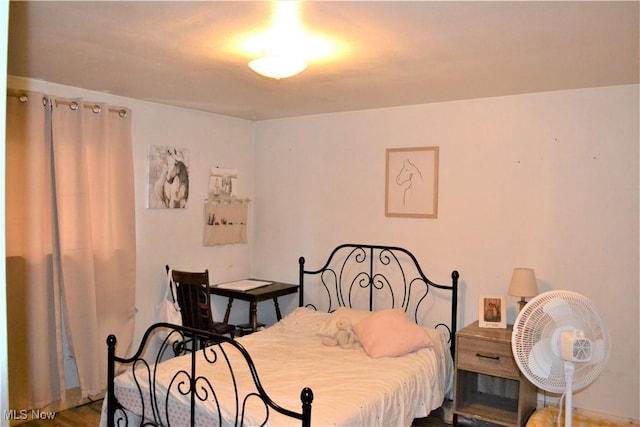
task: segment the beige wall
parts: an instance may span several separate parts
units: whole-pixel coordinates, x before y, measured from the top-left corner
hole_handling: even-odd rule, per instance
[[[415,253],[428,276],[439,282],[448,281],[450,269],[459,269],[462,281],[460,325],[466,325],[478,318],[478,297],[482,294],[506,295],[513,267],[535,267],[541,290],[566,289],[584,294],[598,304],[610,329],[612,350],[609,366],[595,384],[575,397],[574,405],[610,414],[639,418],[639,253],[638,249],[639,135],[638,85],[523,95],[304,117],[260,122],[256,124],[255,206],[254,271],[283,280],[296,280],[296,259],[303,254],[312,267],[320,268],[332,246],[348,242],[402,245]],[[386,218],[384,214],[385,148],[439,145],[440,149],[439,219]],[[508,296],[508,320],[512,324],[517,310],[516,299]]]

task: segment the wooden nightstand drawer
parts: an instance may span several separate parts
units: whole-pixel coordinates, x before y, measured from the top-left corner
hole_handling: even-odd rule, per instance
[[[520,374],[512,356],[512,352],[510,344],[482,340],[464,336],[460,336],[457,341],[458,357],[457,363],[458,369],[462,369],[500,377],[519,379]]]

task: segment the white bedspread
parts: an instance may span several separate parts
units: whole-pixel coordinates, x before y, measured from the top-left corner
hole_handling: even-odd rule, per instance
[[[300,392],[305,387],[310,387],[314,394],[311,423],[318,426],[409,426],[414,418],[426,416],[430,411],[440,406],[452,386],[453,370],[448,345],[440,332],[430,329],[434,345],[402,357],[371,359],[360,349],[351,350],[324,346],[318,333],[327,323],[332,315],[299,308],[275,325],[263,331],[238,339],[251,355],[265,391],[280,406],[297,412],[301,411]],[[222,405],[231,405],[229,410],[222,410],[224,423],[234,424],[235,404],[232,390],[222,385],[230,379],[216,367],[206,366],[206,377],[214,383],[214,388]],[[116,398],[132,412],[141,413],[138,391],[129,374],[122,374],[116,380]],[[164,387],[178,369],[187,369],[191,361],[187,355],[164,362],[155,387]],[[231,354],[230,358],[242,395],[250,390],[244,386],[252,383],[250,373],[242,367],[238,357]],[[200,402],[196,414],[196,423],[204,425],[218,424],[215,405],[204,408]],[[179,396],[185,403],[183,412],[172,406],[170,412],[172,425],[188,424],[189,407],[187,398]],[[268,426],[300,425],[298,420],[282,416],[271,409]],[[263,422],[264,410],[250,404],[249,414],[243,425],[258,425]]]

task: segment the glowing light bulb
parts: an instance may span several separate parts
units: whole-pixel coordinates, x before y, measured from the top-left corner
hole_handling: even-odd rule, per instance
[[[249,62],[249,67],[257,73],[272,78],[279,79],[293,76],[303,71],[307,68],[306,60],[321,57],[330,53],[332,49],[329,43],[317,37],[310,36],[304,32],[298,18],[298,1],[278,1],[272,28],[265,33],[259,34],[249,38],[243,44],[244,49],[255,54],[262,54],[262,56]]]

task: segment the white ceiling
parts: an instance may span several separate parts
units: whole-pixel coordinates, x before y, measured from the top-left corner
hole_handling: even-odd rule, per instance
[[[639,2],[541,2],[308,1],[301,4],[300,16],[307,31],[328,36],[339,44],[339,55],[328,61],[310,63],[308,69],[298,76],[277,81],[258,76],[246,66],[251,58],[235,49],[242,37],[269,27],[273,4],[257,1],[202,1],[84,2],[10,2],[8,74],[254,120],[554,90],[639,83]]]

